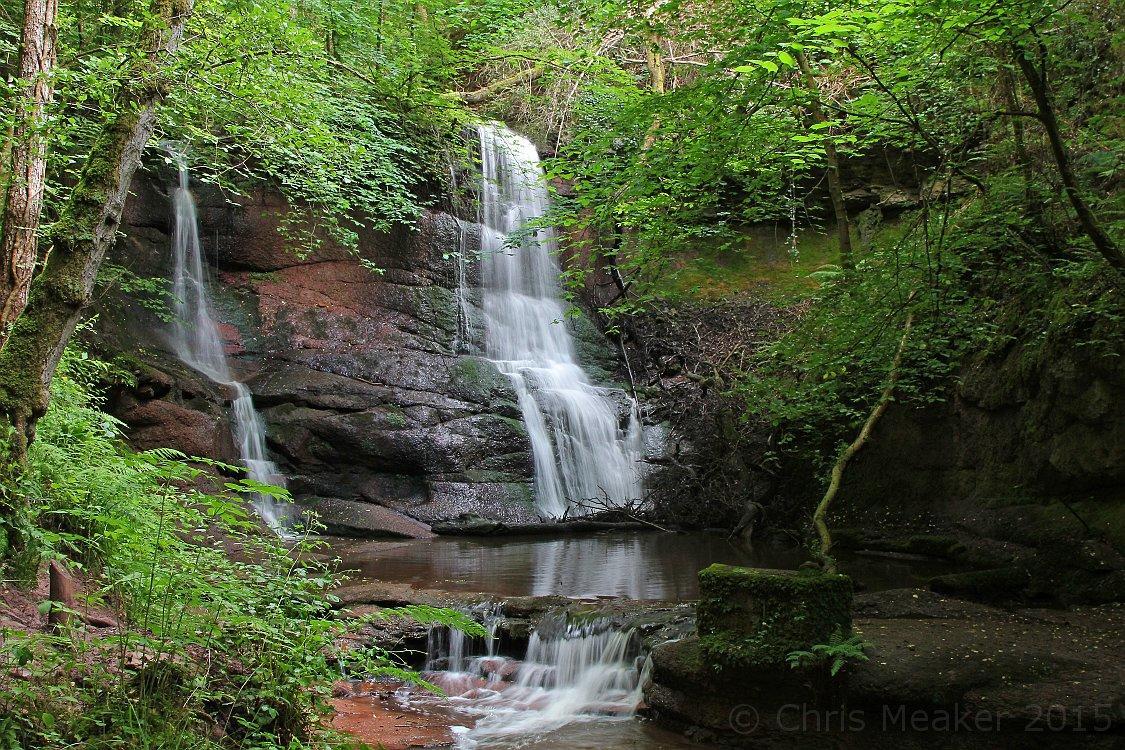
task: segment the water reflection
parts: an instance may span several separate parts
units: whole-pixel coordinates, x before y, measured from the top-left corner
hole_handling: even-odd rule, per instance
[[[731,541],[723,532],[662,533],[652,532],[611,532],[561,538],[533,537],[461,538],[443,537],[427,540],[375,541],[337,540],[333,550],[342,557],[345,569],[358,570],[361,577],[407,583],[418,588],[488,592],[499,596],[556,595],[575,597],[627,597],[635,599],[686,600],[698,597],[698,571],[714,562],[759,567],[794,569],[804,560],[800,550],[791,547],[757,546],[752,552]],[[843,561],[843,568],[866,589],[881,589],[920,585],[926,578],[944,571],[941,564],[856,558]]]

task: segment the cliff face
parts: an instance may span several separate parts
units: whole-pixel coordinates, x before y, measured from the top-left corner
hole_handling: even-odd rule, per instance
[[[479,332],[479,309],[472,290],[464,307],[458,301],[458,248],[474,246],[476,228],[440,211],[424,214],[415,226],[386,233],[362,232],[355,253],[327,241],[306,257],[298,257],[278,230],[289,209],[277,195],[261,191],[233,202],[206,186],[196,188],[204,250],[217,275],[210,288],[233,374],[248,385],[267,428],[269,447],[298,499],[321,510],[331,528],[364,533],[402,526],[403,519],[388,521],[396,510],[427,523],[469,512],[508,522],[537,521],[532,491],[533,462],[527,435],[508,379],[458,339],[463,318]],[[137,387],[116,392],[110,406],[129,426],[130,439],[140,448],[169,445],[190,454],[237,460],[226,421],[228,395],[181,364],[171,349],[168,324],[159,314],[163,299],[148,305],[118,288],[100,300],[100,333],[105,349],[127,355],[142,373]],[[170,208],[165,180],[151,174],[138,178],[125,215],[125,236],[110,261],[144,277],[170,278]],[[580,320],[573,325],[581,351],[604,369],[617,367],[611,350],[593,326]],[[466,289],[478,286],[470,276]]]
[[[987,537],[1038,546],[1070,542],[1093,535],[1125,544],[1125,369],[1120,357],[1103,356],[1065,341],[1049,341],[1034,350],[1018,341],[1001,355],[966,362],[950,402],[921,409],[897,407],[888,410],[866,447],[849,468],[840,496],[854,518],[874,512],[886,522],[912,527],[927,523],[967,530]]]

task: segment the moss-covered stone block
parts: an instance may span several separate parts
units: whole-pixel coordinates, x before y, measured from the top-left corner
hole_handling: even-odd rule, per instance
[[[848,632],[851,627],[852,581],[846,576],[806,570],[795,571],[743,568],[715,563],[699,573],[701,599],[697,608],[697,625],[702,651],[711,665],[721,668],[759,668],[783,664],[788,653],[828,641],[834,631]]]

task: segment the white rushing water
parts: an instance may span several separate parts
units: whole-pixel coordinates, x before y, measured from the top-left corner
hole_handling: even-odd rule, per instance
[[[451,704],[474,719],[474,725],[456,735],[459,748],[491,748],[524,747],[541,736],[577,722],[631,719],[640,701],[646,663],[634,631],[617,629],[604,619],[571,624],[563,617],[547,618],[531,633],[525,657],[519,660],[497,655],[495,634],[503,613],[490,607],[482,619],[491,636],[476,641],[439,627],[431,631],[426,677],[446,691]]]
[[[486,124],[478,127],[482,164],[480,196],[481,255],[486,354],[512,382],[532,446],[535,464],[537,501],[540,511],[550,517],[582,513],[589,504],[616,506],[642,499],[640,464],[642,453],[640,423],[635,402],[621,392],[595,386],[577,362],[574,342],[564,322],[564,308],[559,295],[555,232],[549,228],[528,228],[528,224],[545,215],[550,203],[536,148],[526,139],[501,126]]]
[[[249,390],[231,374],[210,301],[200,239],[196,205],[190,189],[190,176],[185,160],[173,153],[178,167],[178,184],[172,193],[175,222],[172,239],[173,261],[173,301],[175,320],[172,340],[177,356],[189,366],[231,390],[234,437],[249,476],[257,482],[285,487],[285,478],[269,458],[266,450],[264,425],[254,406]],[[283,532],[294,515],[290,506],[260,494],[254,501],[256,511],[274,532]]]

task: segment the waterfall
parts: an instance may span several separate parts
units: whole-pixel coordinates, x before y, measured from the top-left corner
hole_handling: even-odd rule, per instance
[[[522,661],[495,654],[494,638],[486,639],[486,653],[474,656],[466,652],[466,640],[442,627],[431,631],[430,644],[446,644],[445,649],[430,654],[425,677],[442,688],[454,706],[475,717],[475,726],[458,736],[458,747],[473,748],[482,743],[492,745],[504,739],[517,740],[516,746],[526,746],[528,740],[573,722],[601,718],[631,718],[640,702],[647,664],[635,631],[619,629],[603,618],[572,623],[563,615],[547,615],[535,626]],[[486,626],[498,620],[498,610],[492,608],[484,620]],[[399,697],[410,701],[409,691],[404,691]]]
[[[531,442],[534,460],[537,501],[540,511],[550,517],[584,511],[577,503],[595,501],[612,507],[642,498],[640,471],[641,439],[636,403],[619,390],[616,404],[609,389],[596,387],[577,363],[574,342],[564,322],[564,308],[559,296],[555,233],[549,228],[528,226],[545,214],[549,206],[545,178],[535,147],[526,139],[500,126],[488,124],[478,127],[482,164],[480,195],[481,254],[486,354],[512,382]],[[628,403],[627,414],[620,415],[617,403]],[[625,430],[621,429],[622,416],[629,422]]]
[[[285,487],[285,479],[267,456],[264,425],[255,408],[248,388],[231,374],[215,320],[208,291],[195,201],[190,189],[190,176],[185,160],[181,155],[173,153],[178,169],[178,185],[173,189],[174,226],[172,238],[173,262],[173,301],[175,320],[172,341],[177,356],[186,364],[232,392],[232,411],[235,441],[250,477],[257,482]],[[293,516],[291,506],[259,494],[254,501],[254,508],[270,528],[279,533],[285,529]]]
[[[463,631],[442,627],[434,626],[429,629],[427,640],[427,658],[425,670],[433,672],[442,671],[460,673],[478,670],[481,659],[495,657],[498,638],[498,632],[503,620],[502,606],[495,603],[486,603],[469,609],[466,613],[472,615],[481,622],[486,631],[487,635],[481,639],[470,639]],[[484,652],[483,658],[479,654],[474,658],[470,652],[481,642]]]
[[[456,260],[456,266],[457,288],[455,293],[458,309],[458,322],[457,335],[454,342],[454,350],[461,354],[469,351],[473,336],[471,317],[470,313],[471,299],[469,288],[467,258],[467,231],[466,222],[458,217],[458,248]]]

